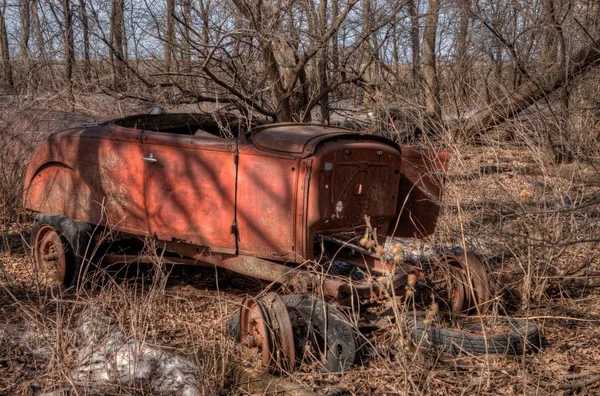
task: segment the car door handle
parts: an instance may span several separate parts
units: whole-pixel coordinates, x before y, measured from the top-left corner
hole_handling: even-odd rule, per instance
[[[147,157],[143,157],[142,160],[149,163],[155,163],[159,161],[155,158],[154,157],[152,153]]]

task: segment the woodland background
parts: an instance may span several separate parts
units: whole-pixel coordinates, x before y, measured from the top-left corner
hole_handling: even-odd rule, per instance
[[[515,357],[462,355],[454,357],[412,349],[401,322],[369,336],[370,356],[354,371],[333,377],[307,366],[286,379],[321,394],[560,394],[594,394],[600,392],[600,253],[600,4],[593,0],[408,0],[167,0],[159,3],[142,0],[0,0],[0,229],[0,394],[149,394],[157,389],[148,381],[83,381],[73,374],[81,369],[81,322],[90,309],[115,319],[110,323],[126,339],[162,347],[195,363],[204,394],[247,394],[249,389],[236,383],[232,367],[248,365],[234,342],[225,335],[224,324],[245,293],[257,294],[262,286],[221,271],[166,267],[157,261],[155,270],[101,287],[68,294],[36,278],[29,253],[31,215],[21,208],[22,175],[34,145],[55,129],[149,110],[157,104],[170,111],[233,112],[245,118],[326,123],[357,127],[411,144],[448,150],[452,158],[437,232],[427,242],[444,246],[466,245],[483,258],[493,283],[492,317],[513,316],[535,319],[548,341],[540,353]],[[400,304],[397,308],[404,315],[411,307]]]

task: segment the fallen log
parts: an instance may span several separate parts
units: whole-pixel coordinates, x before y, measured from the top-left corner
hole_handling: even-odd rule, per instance
[[[549,68],[541,77],[525,82],[505,97],[494,102],[484,109],[471,116],[462,127],[454,128],[454,136],[472,137],[483,133],[495,126],[513,117],[528,107],[559,89],[575,78],[582,75],[593,67],[600,64],[600,33],[594,38],[564,63],[560,62]]]

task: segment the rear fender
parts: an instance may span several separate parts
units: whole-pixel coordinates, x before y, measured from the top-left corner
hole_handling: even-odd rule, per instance
[[[88,223],[99,224],[102,217],[102,203],[89,185],[85,183],[76,170],[61,162],[51,161],[39,165],[36,169],[28,169],[24,186],[24,206],[28,209],[42,213],[57,213]]]

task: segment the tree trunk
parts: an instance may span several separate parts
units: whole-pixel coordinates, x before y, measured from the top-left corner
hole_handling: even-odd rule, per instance
[[[556,16],[553,0],[543,0],[542,4],[543,10],[543,14],[542,18],[544,22],[543,31],[544,34],[543,39],[543,53],[542,58],[546,64],[552,64],[558,60],[559,30],[556,29],[558,24]]]
[[[31,0],[22,0],[21,3],[20,15],[21,21],[21,27],[20,50],[20,56],[24,61],[28,61],[29,57],[29,46],[31,19]]]
[[[89,25],[89,21],[87,13],[86,4],[85,0],[79,0],[79,12],[81,21],[83,38],[83,76],[86,81],[91,81],[91,73],[90,50],[90,43],[89,36],[90,32]]]
[[[317,63],[319,83],[319,88],[320,92],[326,91],[328,84],[327,70],[328,54],[328,46],[326,42],[322,47],[319,52]],[[327,0],[321,0],[319,3],[319,27],[320,37],[325,37],[327,30]],[[329,107],[329,94],[324,94],[320,100],[321,118],[321,123],[328,124],[330,120]]]
[[[396,15],[393,20],[392,33],[392,57],[394,68],[393,66],[393,71],[397,82],[401,82],[400,63],[400,51],[399,53],[400,44],[399,46],[398,16]]]
[[[439,123],[441,119],[440,92],[439,84],[436,67],[436,60],[435,56],[436,50],[436,38],[440,3],[439,0],[429,0],[428,11],[424,33],[423,42],[423,51],[422,70],[425,89],[425,104],[428,115],[435,123]]]
[[[2,70],[3,72],[2,77],[4,88],[7,92],[12,92],[14,88],[14,83],[12,73],[12,69],[9,50],[8,37],[7,33],[5,17],[6,7],[6,0],[2,4],[0,11],[0,48],[2,63]]]
[[[331,55],[334,73],[334,79],[336,78],[338,73],[341,80],[346,79],[342,71],[341,71],[339,43],[339,35],[337,31],[331,36]],[[339,14],[339,0],[332,0],[331,21],[337,21]]]
[[[31,0],[22,0],[20,6],[21,34],[19,46],[20,56],[23,62],[26,84],[27,97],[33,94],[34,84],[30,59],[29,48],[29,44],[31,28]]]
[[[69,106],[72,112],[74,109],[74,93],[73,70],[75,62],[74,37],[73,36],[73,22],[71,6],[71,0],[63,0],[64,23],[65,61],[65,78],[68,89],[68,94]]]
[[[468,46],[469,22],[470,0],[460,0],[459,8],[460,6],[460,19],[458,36],[457,41],[457,51],[456,55],[457,65],[457,81],[459,85],[460,95],[463,102],[467,102],[469,95],[469,82],[468,78],[470,70],[470,63],[467,50]]]
[[[420,65],[421,61],[420,56],[420,32],[418,11],[414,0],[408,0],[408,12],[410,17],[411,31],[411,41],[412,63],[412,77],[413,87],[416,92],[419,92],[420,85]]]
[[[184,24],[183,31],[182,43],[181,47],[182,65],[184,73],[191,73],[191,36],[190,32],[191,16],[191,0],[183,0],[183,20]]]
[[[210,0],[200,0],[199,2],[202,24],[202,43],[204,47],[204,51],[207,52],[209,51],[208,47],[210,43],[210,35],[209,37],[210,29],[210,12],[211,4]]]
[[[365,63],[371,63],[366,68],[363,77],[366,83],[366,91],[370,94],[369,96],[373,97],[373,66],[371,62],[371,58],[373,55],[373,48],[371,40],[371,0],[363,0],[362,21],[362,33],[366,38],[363,45],[363,54],[361,58],[361,64],[358,65],[357,69],[360,70]],[[368,102],[368,98],[363,98],[363,105],[372,106],[372,104]]]
[[[566,66],[563,62],[556,63],[535,81],[528,81],[520,86],[508,96],[497,100],[488,107],[469,118],[463,131],[466,137],[482,133],[514,116],[524,109],[559,89],[570,81],[586,72],[592,67],[600,64],[600,48],[594,43],[590,43],[575,54],[567,61]],[[600,35],[595,38],[596,43],[600,42]]]
[[[291,106],[291,94],[287,91],[284,80],[284,74],[280,71],[279,64],[275,56],[273,40],[267,38],[263,32],[271,26],[272,19],[275,15],[272,9],[266,8],[261,1],[259,1],[251,5],[242,0],[234,0],[234,4],[250,22],[252,28],[258,33],[257,38],[261,50],[264,68],[266,72],[268,79],[272,85],[271,90],[274,101],[277,107],[275,111],[276,115],[276,121],[285,122],[290,122],[294,121],[293,115],[298,113],[298,108],[294,113]]]
[[[110,42],[112,47],[109,51],[109,58],[112,66],[113,74],[113,89],[116,91],[120,91],[124,89],[124,68],[122,63],[126,61],[124,50],[124,43],[125,39],[124,30],[124,0],[112,0],[111,10]]]
[[[33,20],[35,38],[37,45],[39,53],[39,58],[44,60],[46,59],[45,50],[45,41],[43,35],[40,18],[39,17],[38,0],[32,0],[31,4]]]
[[[167,13],[166,32],[164,44],[164,54],[165,70],[168,74],[171,70],[172,64],[174,57],[175,31],[175,0],[167,0]]]

